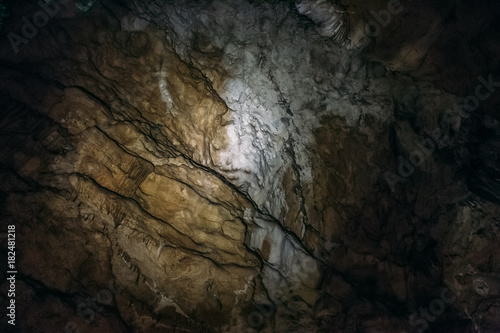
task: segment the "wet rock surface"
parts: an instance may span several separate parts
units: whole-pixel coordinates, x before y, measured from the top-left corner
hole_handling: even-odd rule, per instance
[[[9,16],[1,26],[0,130],[2,233],[15,224],[16,240],[16,327],[3,320],[2,331],[35,332],[494,332],[500,331],[499,164],[499,44],[494,23],[500,9],[493,0],[473,4],[445,1],[437,5],[423,2],[305,1],[91,1],[8,4]],[[2,269],[2,314],[10,301],[7,269]],[[2,238],[2,260],[8,256],[7,238]]]

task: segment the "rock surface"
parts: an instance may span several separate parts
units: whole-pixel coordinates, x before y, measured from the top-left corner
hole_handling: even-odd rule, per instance
[[[41,25],[41,3],[12,3],[2,29],[0,97],[0,131],[2,232],[16,225],[16,332],[500,332],[500,157],[499,92],[499,44],[495,28],[500,6],[492,0],[472,5],[447,0],[431,5],[420,1],[300,1],[112,1],[59,1]],[[24,18],[40,23],[34,36],[27,38]],[[3,292],[10,287],[2,270],[2,310],[10,299]],[[14,328],[4,320],[0,325],[3,332]],[[7,243],[2,239],[2,258],[7,258]],[[13,32],[24,40],[13,43]]]

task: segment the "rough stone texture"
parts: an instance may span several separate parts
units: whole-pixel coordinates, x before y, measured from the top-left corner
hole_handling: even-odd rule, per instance
[[[2,233],[10,223],[16,225],[18,332],[167,332],[297,332],[498,332],[500,328],[500,212],[498,87],[467,116],[456,105],[476,91],[480,76],[500,82],[499,45],[494,27],[500,8],[493,0],[473,5],[445,0],[433,5],[418,1],[404,1],[377,35],[367,36],[366,23],[376,21],[373,14],[397,5],[392,1],[299,1],[115,1],[103,0],[62,3],[46,25],[15,53],[6,37],[1,39],[0,130]],[[2,25],[2,35],[23,30],[22,16],[32,19],[40,4],[9,3],[10,17]],[[2,274],[2,312],[8,285]],[[454,297],[435,312],[444,295]],[[402,169],[402,160],[418,162]],[[2,238],[2,259],[8,255]],[[454,109],[452,118],[444,115],[447,109]],[[1,330],[12,328],[2,320]],[[420,309],[431,311],[425,318]]]

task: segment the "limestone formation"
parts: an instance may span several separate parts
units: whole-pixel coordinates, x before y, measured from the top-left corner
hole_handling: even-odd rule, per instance
[[[0,132],[2,235],[15,225],[15,327],[2,315],[1,332],[500,332],[500,183],[498,106],[500,102],[499,41],[495,26],[500,6],[492,0],[469,4],[455,2],[330,0],[276,1],[156,1],[150,0],[52,1],[6,3],[1,26],[0,69]],[[8,313],[10,280],[6,260],[1,272],[2,313]],[[11,256],[7,236],[0,239],[2,259]]]

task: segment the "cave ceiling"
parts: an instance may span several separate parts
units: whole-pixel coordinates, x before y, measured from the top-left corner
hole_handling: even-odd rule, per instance
[[[182,1],[138,0],[44,0],[36,1],[0,1],[0,178],[1,332],[239,332],[336,332],[347,333],[500,332],[500,5],[499,1],[349,0],[240,0]]]

